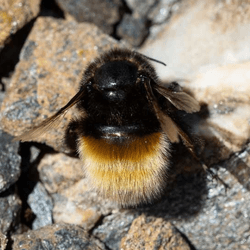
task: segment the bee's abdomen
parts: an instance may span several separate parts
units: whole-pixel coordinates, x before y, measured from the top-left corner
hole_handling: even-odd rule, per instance
[[[79,139],[79,152],[84,163],[85,173],[90,180],[93,187],[105,197],[112,199],[124,206],[129,206],[152,201],[160,195],[165,185],[165,179],[168,162],[169,143],[161,131],[142,136],[123,136],[118,134],[112,138],[95,138],[91,136],[84,136]]]

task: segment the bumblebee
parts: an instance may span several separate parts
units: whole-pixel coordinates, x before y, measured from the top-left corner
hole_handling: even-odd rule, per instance
[[[149,203],[160,197],[167,182],[166,174],[170,164],[171,143],[176,143],[181,139],[190,152],[196,157],[191,139],[178,125],[173,118],[175,111],[181,110],[190,113],[199,111],[200,107],[198,102],[188,94],[184,92],[178,84],[174,83],[163,86],[158,78],[154,68],[150,63],[151,60],[156,61],[137,52],[124,49],[112,49],[96,59],[87,67],[80,82],[79,90],[73,98],[53,116],[47,119],[38,126],[15,139],[23,141],[33,140],[56,124],[71,107],[75,105],[81,114],[74,122],[76,126],[78,152],[83,164],[85,174],[93,188],[104,197],[115,201],[122,206],[135,206],[142,203]]]

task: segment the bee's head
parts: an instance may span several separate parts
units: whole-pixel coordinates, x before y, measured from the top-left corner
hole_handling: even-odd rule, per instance
[[[94,76],[94,80],[93,87],[102,93],[105,99],[113,102],[121,101],[125,99],[133,89],[135,85],[137,78],[137,69],[136,65],[130,62],[123,60],[119,61],[113,61],[107,62],[97,69]]]

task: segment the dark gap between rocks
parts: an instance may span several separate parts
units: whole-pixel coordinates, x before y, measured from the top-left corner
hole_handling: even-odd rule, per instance
[[[19,155],[22,157],[21,166],[21,176],[17,182],[17,186],[18,194],[21,200],[22,200],[21,223],[28,227],[28,228],[32,229],[32,223],[36,217],[29,205],[27,201],[30,193],[31,193],[39,180],[39,173],[37,167],[39,163],[46,154],[50,153],[55,153],[55,151],[50,147],[46,145],[37,143],[29,142],[20,143]],[[37,155],[32,154],[31,149],[32,145],[38,149]]]
[[[42,0],[41,5],[39,16],[50,16],[56,18],[63,18],[64,20],[65,16],[64,13],[57,4],[54,0]]]
[[[20,52],[32,28],[35,21],[35,19],[31,21],[13,35],[11,37],[8,42],[1,51],[0,54],[0,84],[4,86],[5,91],[6,87],[2,80],[3,77],[10,77],[15,68],[15,67],[19,61],[19,58]]]

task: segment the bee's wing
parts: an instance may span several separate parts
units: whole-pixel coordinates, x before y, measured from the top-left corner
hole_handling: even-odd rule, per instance
[[[155,111],[157,118],[159,121],[164,132],[172,143],[179,142],[179,136],[178,127],[170,117],[162,111],[158,103],[156,98],[153,93],[151,86],[151,85],[148,79],[146,79],[144,80],[144,84],[147,94],[147,98],[153,107]]]
[[[81,100],[85,91],[81,89],[65,106],[60,109],[57,113],[43,121],[42,123],[35,127],[22,134],[21,135],[14,138],[15,141],[19,141],[17,140],[23,141],[27,141],[32,140],[38,137],[43,134],[50,129],[58,126],[61,120],[68,110],[77,103]]]
[[[197,157],[194,151],[194,147],[192,143],[192,142],[188,136],[167,114],[163,112],[159,105],[155,96],[154,95],[150,82],[146,80],[144,81],[144,85],[146,89],[148,99],[152,105],[156,113],[156,115],[159,121],[164,132],[172,143],[179,142],[179,137],[181,138],[184,144],[196,159]],[[193,98],[187,94],[182,96],[186,97],[187,96],[186,100],[182,101],[175,97],[175,106],[178,106],[185,107],[185,103],[189,106],[188,110],[193,110],[190,112],[194,112],[199,110],[199,105],[197,101]],[[186,94],[183,92],[177,92],[175,93]],[[170,94],[168,95],[172,98],[173,95]],[[187,108],[185,109],[180,109],[183,110],[187,110]],[[164,92],[168,93],[167,91]]]
[[[182,110],[188,113],[198,112],[200,110],[200,106],[199,104],[193,97],[186,93],[180,90],[180,91],[173,90],[159,85],[154,86],[155,90],[163,96],[177,108],[177,109]]]

